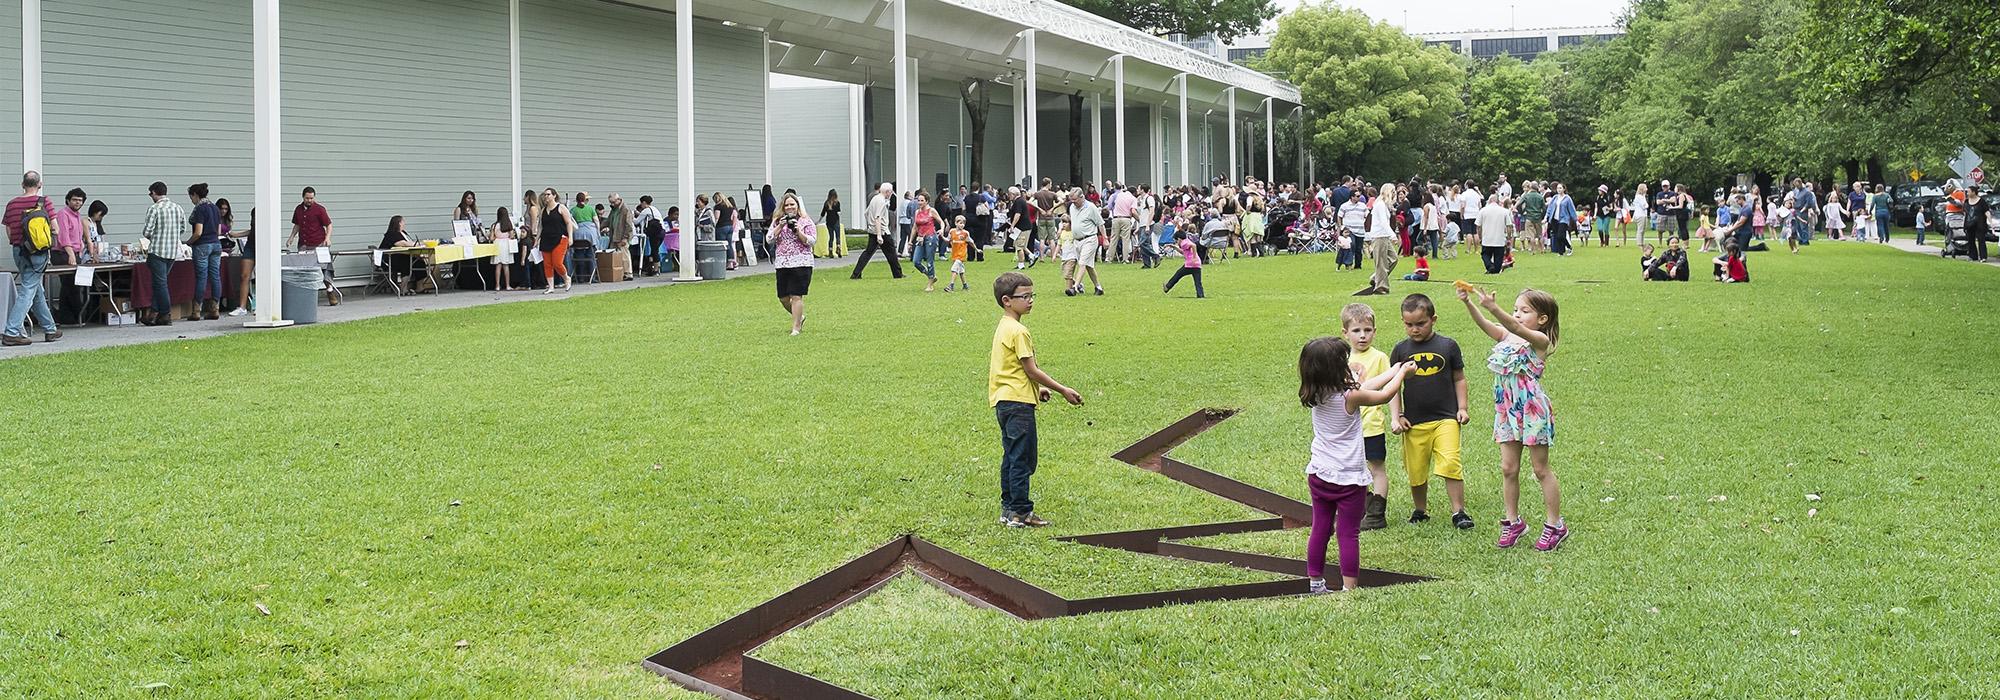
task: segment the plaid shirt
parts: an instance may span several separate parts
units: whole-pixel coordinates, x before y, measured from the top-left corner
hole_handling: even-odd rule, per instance
[[[141,235],[149,239],[149,254],[171,260],[178,258],[180,246],[190,237],[190,229],[185,210],[170,199],[163,198],[153,204],[148,211]]]

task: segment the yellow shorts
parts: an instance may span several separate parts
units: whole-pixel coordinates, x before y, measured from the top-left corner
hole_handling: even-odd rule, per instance
[[[1403,435],[1401,443],[1407,472],[1411,486],[1426,485],[1432,474],[1451,480],[1462,480],[1460,426],[1455,420],[1445,419],[1414,425]]]

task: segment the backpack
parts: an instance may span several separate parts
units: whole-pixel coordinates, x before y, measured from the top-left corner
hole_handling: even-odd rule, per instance
[[[53,246],[53,237],[52,226],[45,208],[46,200],[42,199],[33,204],[23,215],[19,224],[22,234],[23,246],[29,254],[39,254],[48,252]]]

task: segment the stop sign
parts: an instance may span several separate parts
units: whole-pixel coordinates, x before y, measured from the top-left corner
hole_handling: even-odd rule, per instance
[[[1970,171],[1969,176],[1972,181],[1976,184],[1983,183],[1984,175],[1983,168],[1976,167]]]

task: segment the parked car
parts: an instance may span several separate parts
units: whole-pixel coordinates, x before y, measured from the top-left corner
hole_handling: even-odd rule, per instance
[[[1914,226],[1916,214],[1920,209],[1927,211],[1932,222],[1937,222],[1937,206],[1944,194],[1942,181],[1924,180],[1894,186],[1891,191],[1891,216],[1897,226]]]

